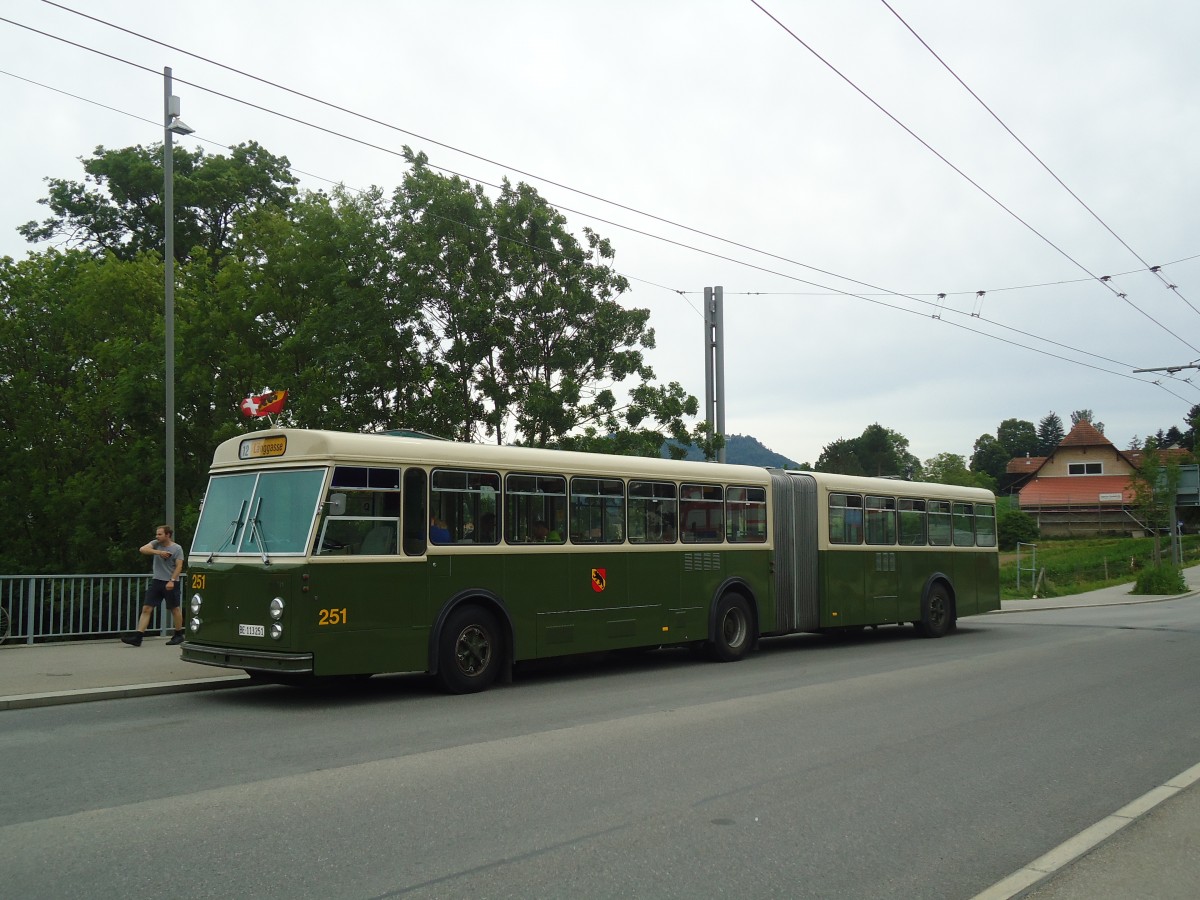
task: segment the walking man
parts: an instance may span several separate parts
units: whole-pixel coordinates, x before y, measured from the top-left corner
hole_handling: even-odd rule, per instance
[[[142,554],[153,556],[152,581],[145,597],[136,632],[121,637],[122,642],[140,647],[154,609],[163,601],[172,614],[175,630],[167,645],[178,645],[184,641],[184,630],[180,597],[181,593],[179,580],[184,566],[184,555],[182,547],[173,541],[173,528],[168,525],[159,525],[156,531],[156,539],[139,548]]]

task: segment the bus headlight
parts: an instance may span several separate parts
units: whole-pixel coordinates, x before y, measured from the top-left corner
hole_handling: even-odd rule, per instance
[[[283,628],[282,624],[278,622],[273,622],[270,627],[270,635],[272,639],[279,640],[282,636],[283,632]]]
[[[201,619],[197,616],[193,616],[189,622],[189,628],[192,633],[198,632],[201,626]]]
[[[190,603],[190,610],[193,615],[197,615],[199,612],[202,605],[202,597],[198,592],[192,596]]]
[[[276,597],[269,603],[269,612],[272,619],[279,620],[282,616],[285,604],[282,598]]]

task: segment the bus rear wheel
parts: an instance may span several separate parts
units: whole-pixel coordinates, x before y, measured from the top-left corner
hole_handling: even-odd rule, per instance
[[[935,583],[928,591],[922,601],[920,621],[915,623],[918,633],[925,637],[936,638],[945,636],[954,626],[953,604],[945,585]]]
[[[496,617],[482,607],[466,606],[453,611],[443,626],[439,641],[438,678],[441,685],[447,692],[455,695],[483,691],[494,682],[500,669],[503,652],[502,636]]]
[[[741,595],[729,594],[722,598],[718,607],[713,638],[709,646],[710,655],[719,662],[730,662],[740,660],[747,654],[752,643],[752,620],[747,602]]]

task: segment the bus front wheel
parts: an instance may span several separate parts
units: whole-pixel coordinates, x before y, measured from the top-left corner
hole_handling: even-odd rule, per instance
[[[443,626],[439,645],[438,678],[442,687],[449,693],[462,694],[482,691],[494,682],[500,668],[503,651],[502,637],[497,620],[490,612],[478,606],[465,606],[452,612]]]
[[[713,638],[709,646],[710,655],[719,662],[730,662],[742,659],[748,652],[752,643],[752,620],[747,602],[741,595],[729,594],[722,598],[718,607]]]
[[[928,591],[922,601],[920,621],[914,623],[919,633],[925,637],[936,638],[945,636],[954,626],[953,603],[945,586],[941,584],[934,584]]]

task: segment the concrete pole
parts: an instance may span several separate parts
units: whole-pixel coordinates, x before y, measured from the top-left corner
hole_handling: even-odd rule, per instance
[[[725,435],[725,392],[724,369],[723,295],[723,286],[715,286],[714,291],[715,353],[716,425],[717,432],[723,439]],[[726,459],[726,450],[723,444],[718,452],[718,462],[724,463]]]
[[[173,133],[170,127],[179,110],[172,105],[172,75],[170,67],[164,67],[164,194],[164,225],[165,377],[165,524],[175,528],[175,452],[174,343],[174,242],[173,187]]]

